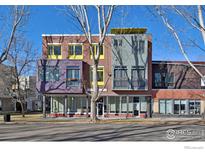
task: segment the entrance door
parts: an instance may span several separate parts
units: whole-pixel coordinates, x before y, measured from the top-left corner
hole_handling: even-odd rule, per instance
[[[135,116],[139,116],[140,112],[140,104],[139,97],[133,97],[133,115]]]
[[[97,111],[97,116],[100,116],[100,118],[103,114],[104,110],[103,105],[104,105],[103,100],[103,98],[101,98],[97,101],[96,105]]]
[[[97,103],[97,109],[98,107],[97,111],[98,109],[98,114],[97,112],[98,116],[102,116],[103,114],[103,103]]]

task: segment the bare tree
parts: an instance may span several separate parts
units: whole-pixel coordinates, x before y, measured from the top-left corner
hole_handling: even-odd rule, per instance
[[[15,102],[20,103],[21,107],[22,115],[24,118],[25,114],[25,109],[26,101],[28,90],[28,82],[27,82],[25,77],[29,74],[30,74],[30,70],[35,66],[36,59],[37,59],[36,55],[37,55],[35,50],[33,50],[33,48],[30,42],[29,42],[24,38],[20,37],[22,38],[16,37],[19,39],[14,38],[12,49],[8,55],[8,60],[10,64],[14,67],[14,78],[15,82],[13,84],[12,91],[13,89],[12,93],[14,93],[13,98]]]
[[[96,54],[93,50],[92,45],[93,41],[92,38],[91,23],[90,18],[92,17],[88,15],[88,10],[90,6],[85,6],[79,5],[81,6],[68,6],[69,13],[76,19],[80,26],[80,27],[84,34],[89,45],[90,51],[93,57],[92,60],[92,66],[93,72],[92,74],[93,84],[92,88],[93,90],[91,94],[91,119],[94,123],[97,119],[96,114],[96,102],[99,98],[100,97],[99,88],[97,83],[98,79],[97,72],[100,55],[100,48],[103,44],[105,40],[109,25],[110,24],[114,9],[114,6],[94,6],[97,16],[97,21],[96,25],[98,26],[98,33],[99,33],[97,45],[96,50]]]
[[[26,16],[27,18],[28,13],[27,11],[27,7],[21,6],[13,6],[9,8],[11,10],[7,13],[9,14],[4,14],[4,18],[3,16],[0,21],[1,22],[0,43],[1,43],[0,48],[0,64],[7,60],[7,57],[11,49],[12,44],[17,33],[22,27],[24,23]],[[6,29],[7,32],[4,32],[2,31]]]
[[[173,25],[169,20],[165,13],[164,13],[162,8],[160,6],[156,6],[156,9],[158,14],[161,18],[164,24],[168,29],[174,37],[178,45],[181,52],[188,63],[197,73],[204,81],[204,76],[193,64],[188,56],[186,51],[183,45],[182,40],[179,35],[179,34],[176,29]],[[179,15],[183,17],[187,23],[188,23],[194,28],[198,30],[202,33],[202,37],[205,45],[205,32],[204,25],[203,21],[202,10],[201,6],[197,6],[198,14],[198,19],[190,13],[189,13],[186,11],[181,10],[174,6],[170,7]]]

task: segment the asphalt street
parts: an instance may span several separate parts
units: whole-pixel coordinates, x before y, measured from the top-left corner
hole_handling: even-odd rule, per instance
[[[150,125],[128,124],[79,124],[63,123],[59,124],[45,123],[28,123],[26,124],[0,124],[0,141],[205,141],[205,125]]]

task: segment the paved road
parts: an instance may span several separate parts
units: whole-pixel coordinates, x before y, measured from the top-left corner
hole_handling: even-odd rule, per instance
[[[205,126],[201,125],[168,125],[164,126],[160,125],[149,125],[127,124],[72,124],[68,123],[62,124],[38,123],[31,123],[29,124],[0,124],[0,141],[205,141]]]

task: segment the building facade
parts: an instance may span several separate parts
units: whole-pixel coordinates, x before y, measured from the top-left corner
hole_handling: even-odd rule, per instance
[[[174,117],[187,116],[185,117],[201,116],[205,111],[205,89],[203,82],[200,77],[190,66],[187,62],[177,61],[152,61],[153,74],[152,72],[153,80],[152,90],[153,104],[153,116],[169,116]],[[193,62],[196,68],[203,74],[205,74],[205,62]]]
[[[1,71],[0,76],[0,114],[1,112],[14,111],[14,104],[12,102],[12,98],[11,93],[12,89],[12,85],[14,81],[13,72],[14,72],[14,68],[10,66],[2,64],[0,64],[0,73]]]
[[[126,28],[119,33],[108,34],[102,47],[100,47],[100,57],[97,74],[98,74],[98,82],[100,97],[96,105],[96,109],[98,118],[135,118],[149,116],[171,116],[180,115],[184,112],[191,113],[183,115],[201,115],[204,108],[203,98],[198,99],[203,95],[204,91],[201,86],[201,80],[197,75],[193,77],[192,70],[184,75],[180,72],[186,70],[180,66],[185,66],[182,62],[175,66],[168,63],[156,62],[152,62],[152,36],[144,31],[137,31],[137,29],[129,29],[129,34]],[[38,62],[37,89],[44,97],[45,107],[49,117],[56,117],[61,116],[66,117],[88,117],[90,114],[90,98],[89,94],[92,93],[92,56],[89,49],[89,45],[84,35],[72,35],[44,34],[42,37],[43,44],[42,51],[42,57]],[[98,38],[95,34],[92,38],[92,47],[95,52]],[[161,74],[171,69],[171,75],[175,75],[173,80],[172,77],[165,77]],[[187,76],[191,78],[197,83],[192,86]],[[198,96],[192,96],[188,94],[194,91]],[[183,100],[186,100],[186,110],[184,111]],[[178,97],[173,93],[178,93],[178,91],[183,94]],[[200,99],[200,114],[197,104]],[[174,82],[177,85],[169,83],[169,80]],[[204,71],[202,64],[198,66]],[[168,108],[169,101],[173,103]],[[178,78],[182,78],[183,81],[178,81]],[[194,107],[188,107],[192,105],[194,101]],[[193,111],[198,114],[192,114]]]

